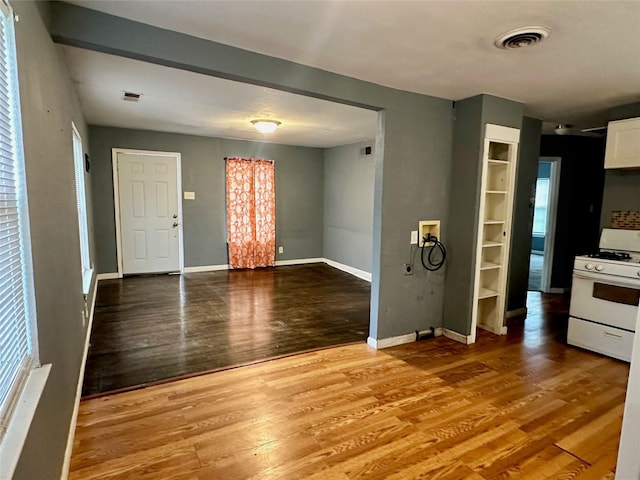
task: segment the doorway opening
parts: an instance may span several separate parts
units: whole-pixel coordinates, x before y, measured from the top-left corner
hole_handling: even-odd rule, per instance
[[[547,293],[551,293],[551,280],[556,223],[558,192],[559,188],[561,157],[540,157],[539,161],[538,172],[535,188],[533,225],[531,243],[528,287],[528,291],[539,291]]]

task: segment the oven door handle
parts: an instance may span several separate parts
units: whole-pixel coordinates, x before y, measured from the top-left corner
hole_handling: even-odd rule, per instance
[[[640,288],[637,283],[635,284],[631,281],[625,282],[623,278],[611,275],[599,273],[600,274],[593,274],[585,272],[574,272],[573,277],[579,279],[593,281],[600,283],[604,283],[628,288]]]

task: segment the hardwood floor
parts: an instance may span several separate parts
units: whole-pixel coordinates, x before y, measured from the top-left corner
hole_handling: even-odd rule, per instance
[[[113,479],[117,478],[203,480],[214,479],[415,479],[483,480],[512,478],[613,479],[629,365],[563,344],[563,330],[566,326],[566,300],[562,297],[531,294],[529,319],[512,321],[508,335],[499,337],[480,330],[477,344],[466,346],[441,337],[378,351],[362,344],[332,348],[81,402],[71,462],[71,479]]]
[[[370,283],[321,263],[264,269],[131,277],[125,279],[101,281],[98,287],[93,329],[83,387],[84,396],[137,386],[312,349],[367,340],[369,322]]]

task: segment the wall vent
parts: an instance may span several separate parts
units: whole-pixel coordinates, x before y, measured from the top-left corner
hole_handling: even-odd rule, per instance
[[[123,100],[127,101],[138,102],[141,96],[141,94],[139,94],[131,92],[127,92],[125,91],[123,95]]]

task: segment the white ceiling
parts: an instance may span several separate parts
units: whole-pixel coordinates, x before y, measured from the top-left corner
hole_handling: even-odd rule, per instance
[[[323,148],[360,142],[375,139],[377,119],[376,112],[265,88],[156,65],[144,62],[73,47],[59,46],[65,57],[82,103],[83,112],[89,124],[228,138],[244,139]],[[274,134],[263,135],[254,129],[250,121],[257,118],[273,118],[283,122]],[[143,94],[138,102],[123,101],[124,91]]]
[[[606,123],[608,108],[640,100],[640,2],[607,0],[475,1],[271,1],[122,1],[80,0],[72,3],[126,18],[400,89],[456,100],[485,93],[525,103],[525,114],[553,123],[570,123],[586,127],[596,127]],[[530,48],[506,51],[495,48],[493,41],[500,34],[518,27],[540,25],[551,29],[551,36],[541,44]],[[167,69],[171,73],[146,78],[141,93],[183,72]],[[282,97],[269,93],[266,107],[275,109]],[[198,124],[212,119],[182,118],[183,123]],[[287,108],[295,109],[295,101],[275,113],[287,114]],[[335,116],[328,125],[335,129],[341,117]],[[78,76],[84,69],[77,65],[72,67]],[[80,94],[86,104],[89,92]]]

